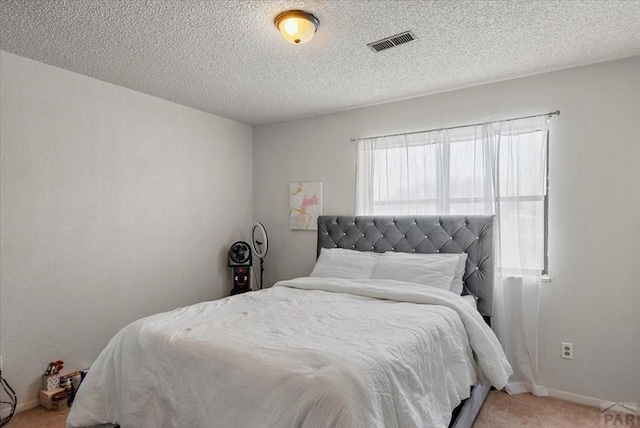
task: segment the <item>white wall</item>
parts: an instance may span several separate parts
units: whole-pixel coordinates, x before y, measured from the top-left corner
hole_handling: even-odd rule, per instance
[[[640,57],[577,68],[334,114],[254,128],[254,217],[266,225],[271,239],[265,274],[268,282],[309,274],[315,259],[315,233],[288,230],[288,183],[296,181],[324,181],[324,213],[329,214],[355,214],[355,150],[350,138],[452,126],[561,110],[561,115],[551,121],[550,176],[550,273],[553,281],[544,285],[540,321],[540,353],[542,377],[548,388],[582,396],[613,401],[640,401],[640,263],[638,259],[640,231]],[[560,341],[574,342],[575,359],[571,361],[560,359]]]
[[[229,244],[240,238],[247,239],[252,221],[252,127],[3,52],[1,52],[0,142],[1,146],[1,191],[0,352],[4,359],[3,375],[12,383],[24,408],[37,398],[40,376],[50,360],[63,359],[69,371],[89,366],[114,333],[127,323],[143,316],[226,295],[231,284],[225,259]],[[236,175],[232,166],[240,164],[250,167],[241,175]]]

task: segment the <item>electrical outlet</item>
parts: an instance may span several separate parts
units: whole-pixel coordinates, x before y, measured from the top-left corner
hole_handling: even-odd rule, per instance
[[[574,356],[573,351],[573,343],[563,342],[561,344],[562,348],[562,352],[561,356],[564,360],[565,359],[573,360]]]

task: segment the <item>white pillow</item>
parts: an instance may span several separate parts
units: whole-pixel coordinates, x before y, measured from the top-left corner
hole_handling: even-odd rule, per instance
[[[449,291],[454,274],[458,262],[458,258],[446,258],[442,257],[438,258],[427,258],[417,254],[386,252],[376,265],[372,277],[374,279],[388,279],[416,283],[435,287]]]
[[[331,277],[347,279],[370,279],[376,264],[383,254],[379,253],[366,251],[359,251],[337,248],[322,248],[318,259],[310,276],[313,277]]]
[[[454,258],[458,260],[457,265],[454,272],[454,276],[450,286],[449,290],[457,294],[457,295],[461,295],[463,291],[463,278],[466,266],[466,263],[468,255],[467,253],[439,253],[435,254],[431,253],[426,254],[423,253],[415,255],[437,258]]]

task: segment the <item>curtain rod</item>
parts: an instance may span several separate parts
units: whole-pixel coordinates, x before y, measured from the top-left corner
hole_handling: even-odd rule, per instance
[[[537,117],[542,116],[549,116],[560,115],[560,110],[556,110],[545,114],[540,114],[520,117],[501,120],[496,120],[473,124],[439,128],[426,130],[403,133],[390,134],[378,136],[370,137],[354,138],[350,139],[351,142],[355,142],[361,139],[378,138],[390,137],[404,135],[410,135],[420,133],[431,132],[443,130],[455,129],[467,127],[480,126],[496,122],[506,122]]]

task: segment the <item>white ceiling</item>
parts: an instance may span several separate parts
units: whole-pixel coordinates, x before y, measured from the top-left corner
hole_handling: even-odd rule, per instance
[[[444,0],[432,1],[372,0],[146,0],[0,0],[0,49],[251,125],[264,124],[306,117],[496,81],[640,54],[640,0],[608,1],[539,0],[523,1]],[[317,15],[321,25],[314,39],[305,45],[293,45],[283,41],[272,22],[277,14],[286,9],[302,9]],[[419,40],[375,54],[365,44],[410,29]]]

